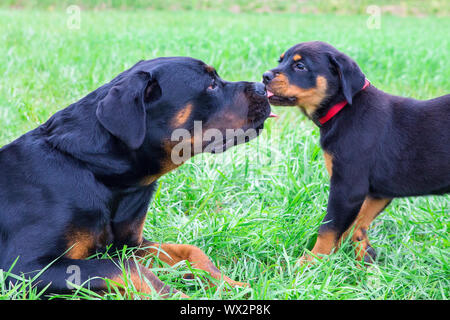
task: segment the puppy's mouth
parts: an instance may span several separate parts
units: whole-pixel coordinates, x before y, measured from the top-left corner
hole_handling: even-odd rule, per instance
[[[297,98],[295,97],[287,97],[279,95],[274,94],[273,92],[266,88],[267,92],[267,96],[270,103],[270,104],[278,106],[296,106],[297,104]]]

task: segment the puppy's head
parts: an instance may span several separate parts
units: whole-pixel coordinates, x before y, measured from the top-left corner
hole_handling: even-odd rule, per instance
[[[114,79],[105,97],[99,102],[96,113],[98,119],[102,126],[131,150],[144,151],[161,147],[166,156],[171,154],[174,148],[183,154],[184,160],[197,153],[223,151],[229,147],[249,140],[257,136],[262,128],[265,120],[271,113],[264,85],[260,83],[246,82],[228,82],[220,78],[215,69],[201,61],[185,57],[173,57],[171,58],[161,58],[140,62]],[[238,138],[244,134],[243,140]]]
[[[316,41],[296,44],[280,56],[279,66],[264,73],[263,80],[267,90],[270,103],[274,105],[287,106],[300,106],[310,118],[318,108],[334,100],[346,99],[350,105],[353,97],[364,85],[365,77],[358,66],[353,60],[330,45],[323,42]]]

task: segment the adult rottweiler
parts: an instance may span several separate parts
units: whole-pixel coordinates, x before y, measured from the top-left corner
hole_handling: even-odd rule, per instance
[[[317,241],[312,250],[312,254],[329,254],[353,230],[352,238],[356,246],[357,259],[372,262],[375,257],[375,252],[368,242],[367,229],[375,217],[396,197],[444,194],[450,192],[450,95],[424,101],[390,95],[374,87],[353,60],[327,43],[317,41],[297,44],[281,55],[278,66],[262,75],[272,105],[297,106],[320,128],[320,143],[323,150],[327,170],[331,178],[327,212],[319,229]],[[305,254],[300,261],[307,261],[313,258]]]
[[[217,152],[257,136],[271,111],[263,83],[223,81],[214,68],[198,60],[185,57],[173,57],[141,61],[77,102],[54,114],[47,122],[0,149],[0,268],[7,270],[18,259],[11,273],[34,277],[40,269],[47,268],[35,281],[39,289],[49,285],[48,292],[67,292],[72,286],[66,282],[74,270],[78,270],[80,283],[98,292],[107,288],[104,278],[112,279],[119,283],[124,283],[118,259],[84,259],[109,246],[113,248],[135,247],[137,256],[157,255],[170,266],[182,260],[189,260],[194,267],[205,270],[215,279],[222,278],[231,285],[243,285],[223,275],[199,248],[189,245],[153,243],[143,238],[143,227],[150,200],[159,177],[180,165],[191,156],[204,151]],[[150,293],[153,288],[163,296],[176,291],[163,284],[151,271],[133,260],[123,262],[129,272],[128,277],[139,292]],[[235,129],[246,135],[244,140],[233,136],[232,141],[212,135],[204,139],[201,134],[210,129],[222,133]],[[189,140],[184,142],[183,148],[179,148],[179,137],[172,137],[177,128],[192,133]],[[196,120],[200,123],[202,132],[193,134]],[[252,129],[256,134],[247,134]]]

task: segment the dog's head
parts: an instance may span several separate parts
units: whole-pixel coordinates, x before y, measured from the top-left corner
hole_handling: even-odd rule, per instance
[[[365,77],[356,63],[350,58],[332,46],[323,42],[316,41],[296,44],[280,56],[279,65],[275,68],[263,74],[263,81],[266,86],[270,103],[274,105],[289,106],[300,106],[305,114],[311,117],[317,109],[331,101],[344,99],[352,105],[352,98],[364,85]]]
[[[161,58],[140,62],[114,79],[106,96],[99,102],[96,113],[98,120],[107,131],[122,142],[125,146],[134,151],[143,151],[160,146],[167,155],[174,155],[184,160],[198,153],[205,152],[218,152],[226,150],[230,146],[245,142],[257,136],[262,128],[265,120],[271,113],[264,85],[260,83],[246,82],[228,82],[221,79],[214,68],[198,60],[185,57],[173,57],[171,58]]]

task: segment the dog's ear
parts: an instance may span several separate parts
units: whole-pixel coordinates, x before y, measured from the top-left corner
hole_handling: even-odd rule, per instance
[[[138,71],[131,74],[112,87],[107,94],[99,103],[97,107],[96,114],[97,118],[103,127],[126,144],[130,149],[138,149],[142,144],[144,140],[146,132],[146,114],[145,105],[158,99],[161,97],[161,89],[158,84],[157,80],[152,77],[150,73],[143,71]]]
[[[329,54],[331,64],[335,67],[340,79],[340,84],[343,94],[347,101],[351,106],[352,100],[354,95],[361,90],[364,85],[365,81],[365,76],[355,61],[346,55],[340,52],[338,53],[331,53]]]

